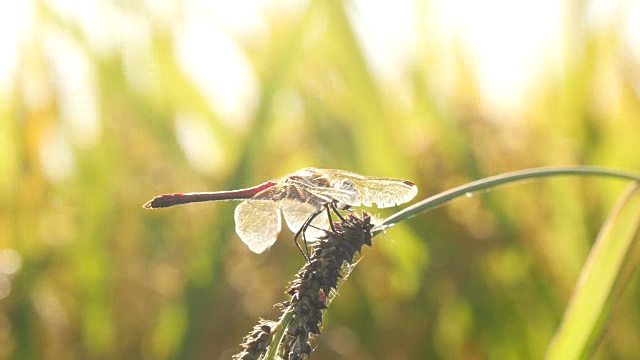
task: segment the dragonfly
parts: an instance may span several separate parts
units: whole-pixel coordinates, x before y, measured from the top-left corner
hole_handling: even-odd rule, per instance
[[[334,231],[331,210],[344,221],[338,210],[347,210],[352,207],[361,206],[384,208],[396,206],[408,202],[416,196],[418,189],[412,181],[382,177],[372,177],[342,170],[307,167],[275,180],[271,180],[256,186],[243,189],[227,191],[164,194],[155,197],[142,206],[148,209],[155,209],[196,202],[234,200],[243,200],[235,209],[234,216],[236,233],[251,251],[260,254],[272,246],[275,242],[281,230],[281,213],[290,230],[295,233],[294,242],[303,255],[305,255],[297,239],[302,235],[308,257],[307,236],[316,239],[330,228]]]

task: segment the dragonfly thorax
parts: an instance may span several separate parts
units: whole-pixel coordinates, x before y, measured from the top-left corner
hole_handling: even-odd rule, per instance
[[[305,185],[316,187],[326,187],[331,186],[329,176],[325,173],[321,172],[314,168],[306,168],[299,170],[287,177],[287,180],[291,180],[293,182],[299,182]]]

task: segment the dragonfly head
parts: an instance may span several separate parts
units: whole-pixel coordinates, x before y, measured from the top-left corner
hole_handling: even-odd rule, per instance
[[[332,190],[332,196],[335,200],[336,205],[341,209],[343,208],[345,209],[351,206],[356,206],[361,202],[358,200],[359,196],[359,191],[355,183],[349,179],[342,178],[333,181],[331,185]]]

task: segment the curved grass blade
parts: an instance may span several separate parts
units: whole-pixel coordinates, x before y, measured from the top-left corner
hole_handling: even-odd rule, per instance
[[[467,195],[467,194],[522,180],[528,180],[533,178],[565,175],[603,176],[631,180],[640,181],[640,174],[632,172],[622,171],[600,167],[590,166],[564,166],[560,167],[543,167],[511,172],[475,181],[443,192],[430,197],[404,209],[385,219],[373,229],[374,236],[400,221],[407,219],[418,214],[436,207],[456,198]]]
[[[640,260],[640,186],[635,182],[623,194],[605,222],[581,272],[579,280],[565,313],[562,322],[547,351],[546,360],[562,359],[586,359],[592,354],[601,336],[614,303],[626,286]]]

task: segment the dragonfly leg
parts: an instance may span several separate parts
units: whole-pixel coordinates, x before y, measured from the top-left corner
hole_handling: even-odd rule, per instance
[[[344,222],[345,221],[344,217],[340,214],[336,206],[335,200],[334,202],[331,202],[330,205],[331,210],[338,216],[340,220]],[[332,228],[332,230],[336,231],[333,229],[333,225]],[[328,217],[331,219],[331,216]],[[329,210],[328,207],[327,210]],[[330,213],[329,214],[330,216]]]
[[[298,242],[298,239],[301,233],[304,233],[304,225],[303,225],[294,236],[294,242],[296,246],[307,262],[309,261],[309,257],[307,256]],[[304,234],[303,237],[304,239]]]
[[[331,213],[329,206],[326,206],[327,215],[332,232],[335,232],[335,229],[332,218]],[[331,207],[333,208],[334,206],[332,205]],[[331,204],[333,204],[332,202]]]
[[[301,253],[305,258],[308,262],[310,259],[310,254],[308,244],[305,233],[307,228],[310,226],[312,226],[311,223],[318,215],[322,213],[322,210],[309,216],[295,235],[294,237],[294,241],[297,247]],[[302,235],[303,240],[305,248],[304,252],[298,241],[299,236]]]

